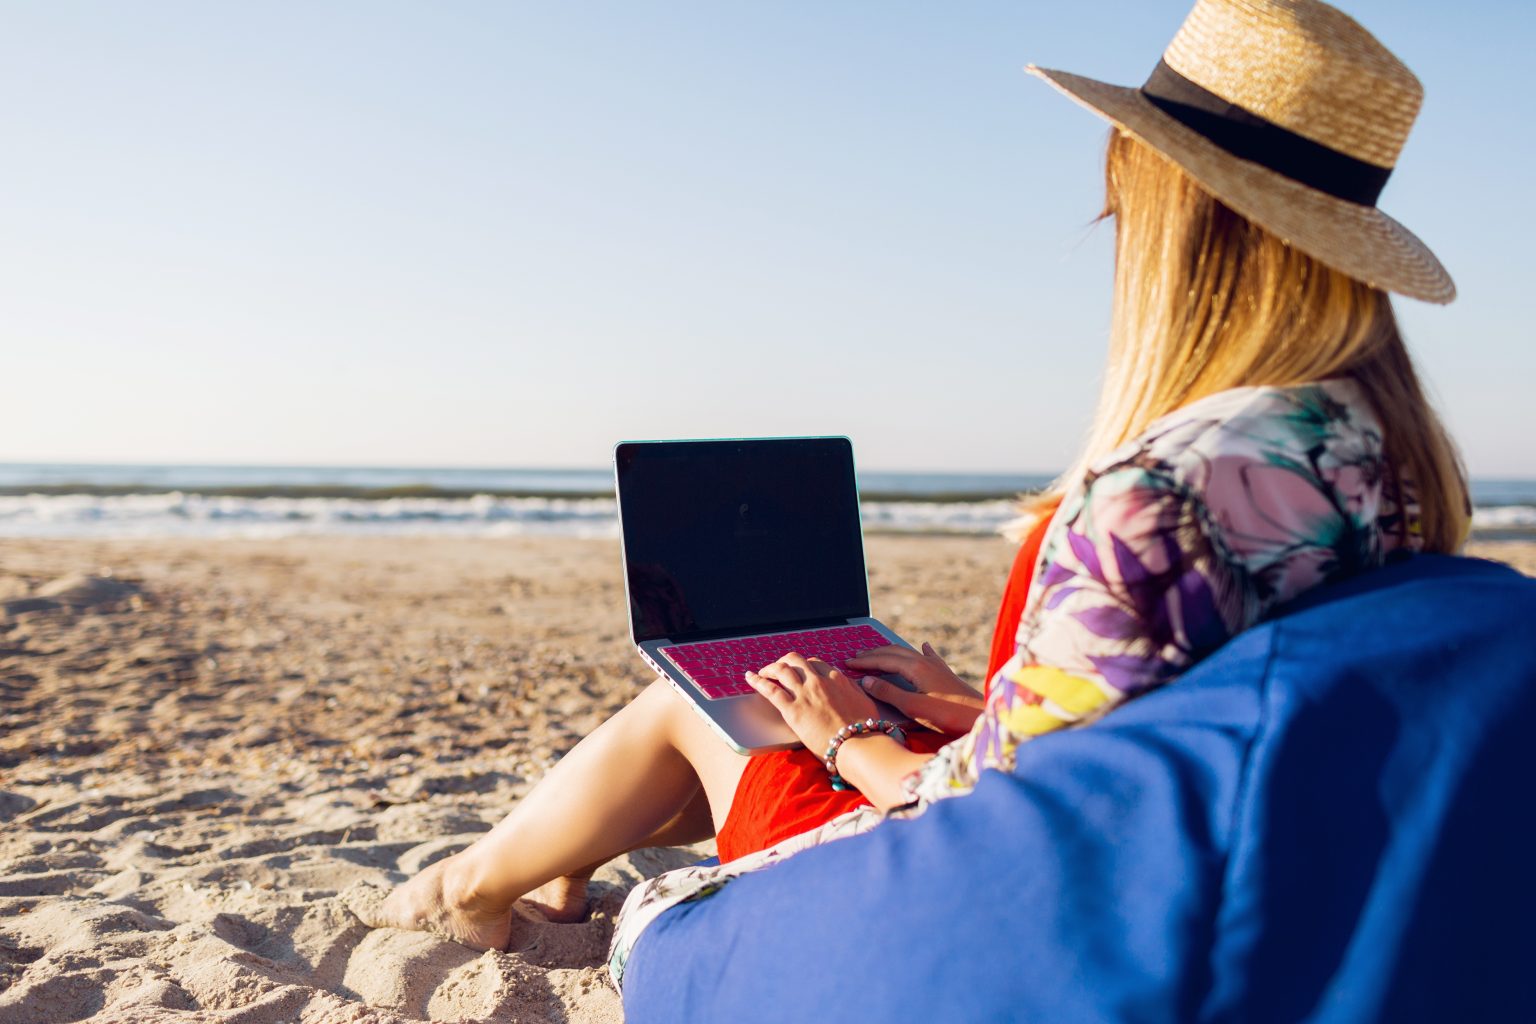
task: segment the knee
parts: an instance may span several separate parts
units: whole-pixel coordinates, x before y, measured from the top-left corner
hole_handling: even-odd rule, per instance
[[[649,716],[670,720],[682,713],[690,713],[687,702],[668,681],[662,678],[656,678],[632,701],[632,706],[643,711]]]
[[[699,722],[698,716],[687,699],[677,692],[673,685],[665,679],[659,677],[647,686],[635,700],[632,705],[643,710],[648,718],[659,725],[671,736],[675,737],[682,731],[689,730]]]
[[[635,703],[656,703],[665,706],[675,702],[681,702],[682,698],[676,692],[671,684],[665,679],[658,677],[648,684],[635,699]]]

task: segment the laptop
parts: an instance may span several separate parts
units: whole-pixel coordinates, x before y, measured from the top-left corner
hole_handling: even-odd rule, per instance
[[[822,659],[856,677],[842,662],[867,649],[892,644],[911,647],[871,616],[852,445],[846,437],[627,441],[615,446],[615,469],[631,635],[643,659],[681,694],[728,744],[743,755],[801,745],[775,708],[743,680],[745,671],[759,669],[792,651]],[[896,709],[881,703],[880,714],[894,721],[907,721]],[[910,690],[905,679],[884,677]]]

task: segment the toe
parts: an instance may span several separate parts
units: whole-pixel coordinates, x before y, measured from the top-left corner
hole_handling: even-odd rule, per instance
[[[361,922],[371,928],[392,927],[396,926],[389,908],[391,892],[377,886],[364,883],[357,883],[339,894],[342,902]]]

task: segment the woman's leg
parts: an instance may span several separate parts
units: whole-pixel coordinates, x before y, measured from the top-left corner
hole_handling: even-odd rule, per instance
[[[382,906],[377,925],[434,930],[477,948],[503,948],[510,939],[512,903],[555,879],[571,876],[648,841],[663,829],[697,831],[700,823],[685,814],[702,787],[714,828],[722,825],[747,759],[728,748],[668,684],[659,680],[562,758],[506,818],[469,848],[431,866],[393,892]]]
[[[587,886],[593,874],[610,860],[611,856],[596,861],[564,876],[554,879],[523,897],[523,902],[537,910],[548,920],[559,923],[569,923],[582,920],[587,914]],[[704,791],[701,786],[687,805],[671,820],[649,836],[634,845],[631,849],[690,845],[715,837],[716,830]],[[614,857],[630,851],[617,851]]]

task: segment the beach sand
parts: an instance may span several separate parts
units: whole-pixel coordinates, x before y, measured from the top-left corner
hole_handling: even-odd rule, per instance
[[[569,926],[521,919],[511,952],[479,954],[423,934],[367,930],[349,909],[466,843],[501,817],[554,760],[649,681],[628,643],[616,543],[576,539],[292,538],[261,541],[0,541],[0,1019],[10,1024],[47,1021],[393,1022],[411,1020],[620,1021],[621,1007],[601,970],[614,914],[636,880],[705,855],[709,847],[633,853],[598,874],[590,920]],[[868,543],[875,611],[910,640],[934,642],[965,677],[979,678],[1011,548],[990,538],[872,537]],[[1536,573],[1536,543],[1475,545],[1474,551]]]
[[[265,541],[0,541],[0,959],[0,1021],[183,1021],[620,1020],[620,1003],[601,972],[614,914],[635,880],[702,857],[709,848],[628,855],[598,874],[592,918],[579,926],[522,921],[513,952],[479,954],[425,935],[365,929],[347,907],[461,846],[496,821],[560,754],[637,693],[650,678],[628,643],[617,544],[603,541],[326,538]],[[975,677],[1010,552],[996,540],[872,538],[870,548],[876,605],[890,624],[954,652],[958,669]]]

